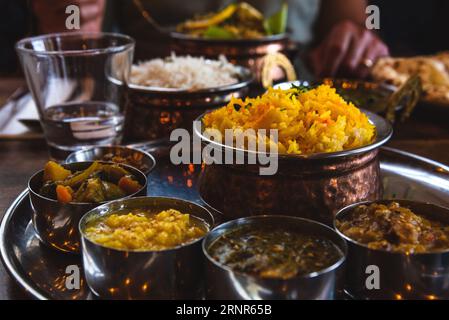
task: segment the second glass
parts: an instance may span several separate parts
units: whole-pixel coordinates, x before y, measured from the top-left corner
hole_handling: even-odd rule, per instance
[[[18,42],[16,46],[24,71],[27,82],[38,110],[43,130],[53,158],[60,159],[64,157],[69,153],[88,146],[120,143],[122,137],[124,121],[123,108],[127,84],[132,63],[134,48],[134,39],[124,35],[108,33],[70,33],[52,34],[24,39]]]

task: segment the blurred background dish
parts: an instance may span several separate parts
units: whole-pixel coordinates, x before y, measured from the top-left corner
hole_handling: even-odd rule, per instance
[[[238,3],[232,3],[219,11],[202,15],[197,15],[188,20],[177,25],[176,30],[181,33],[188,34],[195,37],[210,39],[245,39],[262,38],[267,36],[285,33],[287,24],[288,12],[288,4],[285,2],[281,4],[279,11],[269,17],[265,17],[261,12],[247,2],[242,2]]]
[[[285,2],[278,6],[270,16],[266,16],[255,7],[247,2],[234,3],[226,6],[216,13],[209,13],[194,16],[182,23],[178,23],[175,31],[160,26],[146,8],[147,7],[139,0],[134,2],[141,12],[143,18],[152,26],[162,34],[168,34],[170,38],[170,48],[178,53],[214,58],[224,54],[232,63],[249,68],[253,73],[258,83],[262,83],[262,75],[266,56],[274,54],[282,55],[287,61],[297,53],[299,48],[297,44],[290,40],[287,32],[288,4]],[[273,73],[274,80],[279,80],[291,74],[291,72],[284,71],[282,66]],[[288,68],[293,70],[293,66],[289,63]]]

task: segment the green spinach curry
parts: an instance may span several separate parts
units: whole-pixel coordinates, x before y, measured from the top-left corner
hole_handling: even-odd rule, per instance
[[[219,263],[230,268],[234,271],[264,278],[281,279],[287,279],[320,271],[333,265],[344,255],[335,244],[326,238],[302,233],[297,231],[278,228],[261,227],[255,228],[243,227],[240,229],[224,234],[212,243],[208,250],[213,259]]]

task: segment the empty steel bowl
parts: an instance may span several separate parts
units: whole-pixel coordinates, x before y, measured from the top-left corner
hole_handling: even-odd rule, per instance
[[[348,243],[348,254],[346,264],[345,289],[353,298],[364,299],[449,299],[449,249],[442,252],[419,253],[409,254],[370,249],[365,244],[359,243],[342,233],[336,226],[336,221],[348,215],[357,207],[363,204],[368,205],[373,203],[386,204],[394,201],[420,215],[449,224],[449,209],[432,204],[406,200],[381,200],[370,202],[355,203],[339,211],[335,217],[334,226],[336,230]],[[379,289],[373,288],[374,281],[379,281]],[[367,282],[372,284],[367,286]]]
[[[201,238],[187,244],[170,249],[159,251],[128,251],[109,248],[95,243],[87,238],[84,232],[86,225],[91,219],[125,209],[150,209],[156,212],[168,209],[176,209],[183,213],[187,213],[204,221],[212,229],[215,220],[209,211],[195,203],[179,199],[159,197],[140,197],[131,199],[115,201],[102,205],[87,213],[80,221],[79,230],[82,237],[82,249],[84,272],[88,286],[99,298],[114,299],[199,299],[203,297],[204,265],[204,260],[201,249]]]
[[[112,161],[110,160],[105,160],[105,156],[111,155],[118,156],[124,158],[131,157],[135,163],[124,163],[136,168],[141,171],[145,174],[148,175],[156,165],[156,161],[153,156],[146,152],[141,150],[124,146],[97,146],[84,149],[71,153],[64,162],[69,163],[87,161],[93,161],[97,160],[102,161]]]
[[[368,111],[364,111],[376,128],[376,135],[372,143],[358,148],[337,152],[306,155],[278,154],[277,159],[278,170],[272,175],[260,175],[260,168],[267,166],[258,161],[254,164],[248,164],[247,160],[252,152],[235,148],[206,138],[200,128],[194,127],[194,133],[202,139],[203,144],[217,150],[218,154],[232,153],[233,160],[239,156],[245,158],[245,164],[206,164],[198,182],[199,192],[203,200],[213,208],[223,213],[225,217],[229,219],[262,214],[276,214],[280,212],[287,215],[298,216],[318,221],[332,225],[334,214],[340,209],[352,203],[380,198],[382,190],[378,155],[379,147],[388,141],[392,134],[392,126],[386,119]],[[204,115],[197,119],[202,123]]]
[[[275,216],[261,216],[237,219],[223,224],[211,231],[205,238],[203,242],[203,252],[207,259],[206,266],[206,299],[242,300],[283,299],[313,299],[326,300],[335,299],[342,289],[343,268],[347,249],[345,241],[332,229],[322,224],[306,219],[279,215]],[[219,263],[210,256],[209,248],[217,239],[223,235],[247,226],[253,227],[266,226],[284,228],[288,230],[295,230],[309,234],[324,237],[334,243],[341,251],[342,257],[332,265],[320,271],[309,274],[288,279],[272,279],[262,278],[234,271],[230,268]]]
[[[43,183],[43,174],[44,170],[40,170],[29,179],[28,186],[30,200],[33,211],[32,218],[33,225],[40,240],[51,247],[61,251],[67,252],[78,253],[80,248],[80,236],[78,230],[78,222],[85,213],[101,204],[102,203],[70,203],[64,204],[52,199],[40,195],[39,191]],[[147,189],[147,180],[146,175],[134,168],[126,165],[120,165],[133,174],[142,187],[139,191],[127,197],[139,196],[146,195]],[[74,171],[84,170],[94,162],[92,160],[87,162],[78,162],[62,165],[67,169]]]
[[[249,85],[253,82],[253,77],[251,73],[248,69],[242,67],[238,67],[239,72],[238,77],[240,82],[233,84],[214,88],[210,88],[198,90],[191,90],[164,88],[149,87],[129,84],[128,93],[128,101],[126,107],[125,136],[127,140],[133,141],[152,140],[164,138],[168,138],[173,130],[177,128],[183,128],[191,132],[193,122],[198,116],[206,111],[217,107],[229,102],[232,96],[237,97],[242,97],[246,95],[249,89]]]

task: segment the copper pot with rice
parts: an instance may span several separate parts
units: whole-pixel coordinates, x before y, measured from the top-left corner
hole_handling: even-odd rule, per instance
[[[365,119],[364,125],[373,130],[370,139],[340,150],[325,151],[317,144],[311,147],[314,151],[307,153],[291,153],[292,145],[288,145],[289,151],[281,142],[277,156],[278,171],[272,175],[260,175],[260,169],[266,166],[258,157],[255,163],[248,164],[249,157],[262,153],[252,151],[215,141],[207,137],[203,128],[195,128],[195,134],[202,139],[203,145],[217,152],[229,152],[233,158],[244,157],[244,164],[210,164],[206,156],[206,164],[199,181],[199,194],[208,205],[221,212],[228,219],[256,215],[281,213],[311,219],[331,225],[335,213],[340,209],[355,202],[379,199],[382,193],[378,153],[379,147],[388,141],[392,134],[392,128],[389,122],[377,115],[370,112],[358,109],[345,103],[339,106],[351,109],[355,116],[348,113],[347,121],[355,123],[352,129],[354,133],[359,132],[361,128],[355,119]],[[256,99],[250,99],[243,101],[235,99],[221,111],[231,113],[233,105],[243,103],[243,109],[248,102],[258,103]],[[211,113],[198,118],[205,126],[210,125]],[[279,94],[282,90],[273,89],[267,94]],[[273,112],[272,117],[277,117],[282,110],[273,111],[269,108]],[[325,87],[322,93],[326,96],[329,87]],[[286,128],[293,127],[295,123],[287,123]],[[229,120],[221,119],[221,125]],[[267,105],[269,101],[259,100]],[[325,109],[328,102],[322,102]],[[338,101],[342,98],[333,96]],[[284,133],[279,129],[279,136]],[[248,113],[245,109],[242,114]]]
[[[129,141],[144,141],[162,139],[168,139],[173,129],[182,128],[191,131],[193,121],[201,114],[228,102],[232,96],[239,97],[244,96],[248,91],[249,86],[253,81],[253,77],[250,71],[246,68],[229,64],[225,59],[213,60],[191,57],[182,57],[173,55],[162,59],[154,59],[142,64],[151,64],[151,72],[147,69],[135,79],[135,71],[139,66],[134,65],[130,83],[128,87],[128,100],[126,106],[125,139]],[[184,75],[181,71],[180,64],[188,64],[193,61],[194,65],[184,65],[187,69]],[[173,76],[171,68],[176,69],[177,77]],[[208,70],[199,70],[202,64]],[[204,73],[209,73],[208,77],[204,77]],[[192,76],[193,71],[197,72]]]

